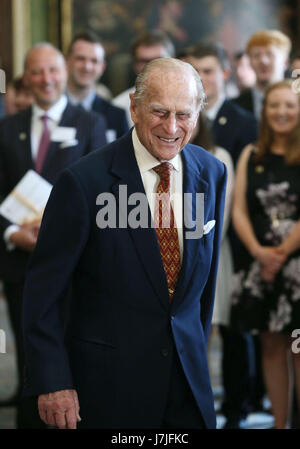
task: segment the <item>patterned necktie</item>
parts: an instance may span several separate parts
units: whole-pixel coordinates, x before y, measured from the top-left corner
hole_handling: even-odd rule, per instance
[[[170,175],[173,168],[172,163],[164,162],[152,169],[160,176],[160,181],[158,185],[157,190],[155,205],[154,224],[156,231],[163,264],[166,275],[169,293],[170,301],[172,301],[180,269],[180,253],[178,235],[172,206],[170,200]]]
[[[46,114],[40,118],[43,120],[43,131],[39,145],[38,151],[35,163],[35,169],[37,173],[41,173],[45,159],[46,157],[50,142],[50,133],[47,122],[49,118]]]

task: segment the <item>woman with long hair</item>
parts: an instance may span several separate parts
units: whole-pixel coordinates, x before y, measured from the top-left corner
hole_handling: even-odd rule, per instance
[[[275,427],[280,429],[288,427],[289,395],[291,388],[291,371],[288,367],[292,366],[297,390],[298,403],[300,406],[300,354],[293,353],[291,334],[300,325],[300,126],[300,104],[299,95],[293,89],[293,84],[287,79],[269,87],[266,93],[263,107],[259,138],[257,143],[246,147],[241,154],[237,165],[232,216],[235,229],[243,245],[240,256],[240,269],[235,275],[232,314],[232,323],[240,329],[261,335],[263,366],[266,386],[275,420]]]

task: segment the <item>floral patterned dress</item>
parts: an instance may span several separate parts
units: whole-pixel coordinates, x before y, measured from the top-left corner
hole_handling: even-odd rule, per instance
[[[234,276],[233,299],[231,318],[233,327],[243,331],[249,331],[254,334],[263,331],[291,333],[295,329],[300,329],[300,250],[292,253],[276,276],[272,283],[263,282],[260,274],[261,268],[259,261],[253,259],[245,247],[241,247],[239,267]],[[249,215],[257,238],[262,245],[273,246],[280,244],[289,234],[300,217],[300,164],[294,165],[287,165],[283,156],[269,153],[263,163],[256,164],[253,159],[254,150],[250,157],[248,165],[248,177],[247,200]]]

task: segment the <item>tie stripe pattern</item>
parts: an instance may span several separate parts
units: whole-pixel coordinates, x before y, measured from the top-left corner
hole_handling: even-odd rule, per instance
[[[157,188],[154,218],[154,224],[160,248],[161,257],[166,275],[169,293],[170,301],[172,301],[180,269],[180,253],[178,235],[174,216],[174,212],[170,200],[170,177],[173,167],[171,163],[164,162],[153,169],[160,176],[160,181]]]
[[[40,174],[42,171],[48,150],[50,142],[50,132],[48,126],[48,122],[49,116],[45,115],[40,118],[43,122],[43,131],[39,145],[38,151],[35,163],[35,168],[36,172]]]

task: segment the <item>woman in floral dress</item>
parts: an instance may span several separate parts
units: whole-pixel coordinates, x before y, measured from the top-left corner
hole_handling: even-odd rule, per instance
[[[300,406],[300,355],[292,351],[292,332],[300,327],[300,99],[291,82],[287,80],[271,85],[266,94],[262,114],[260,134],[257,144],[248,146],[243,150],[237,166],[233,208],[233,224],[244,246],[241,250],[240,259],[240,268],[235,275],[232,314],[232,324],[243,330],[261,334],[263,367],[268,395],[271,401],[276,428],[284,428],[288,426],[290,379],[288,356],[292,359],[298,400]]]

